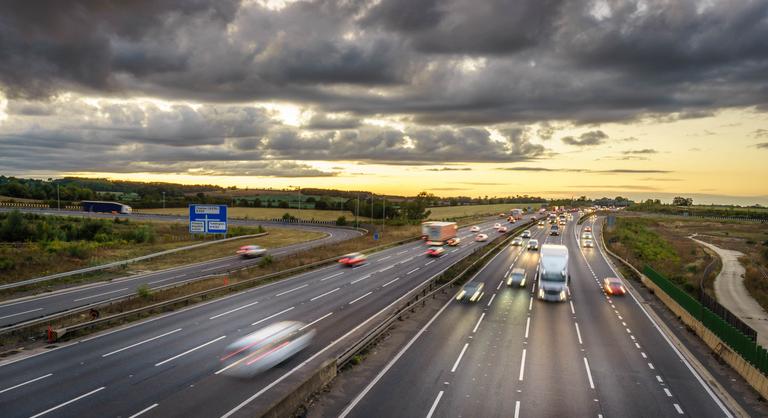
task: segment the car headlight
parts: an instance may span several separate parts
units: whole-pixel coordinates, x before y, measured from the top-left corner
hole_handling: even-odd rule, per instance
[[[524,278],[520,283],[521,288],[522,287],[525,286],[526,279]]]
[[[463,290],[458,294],[456,299],[459,300],[460,300],[465,296],[466,292]]]
[[[544,298],[544,290],[541,288],[539,288],[538,297],[542,299]]]
[[[507,285],[511,285],[513,281],[512,278],[513,277],[509,277],[507,280]]]
[[[560,300],[565,300],[566,296],[566,294],[565,290],[561,290],[560,295]]]

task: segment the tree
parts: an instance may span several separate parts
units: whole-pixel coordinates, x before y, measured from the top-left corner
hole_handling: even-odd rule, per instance
[[[30,238],[32,232],[27,221],[24,217],[18,210],[11,211],[0,226],[0,240],[7,242],[19,242],[24,241]]]
[[[278,207],[281,208],[285,209],[289,208],[289,205],[287,201],[280,201]]]
[[[672,204],[675,206],[690,206],[694,203],[693,202],[692,198],[688,198],[677,196],[673,198],[673,200]]]

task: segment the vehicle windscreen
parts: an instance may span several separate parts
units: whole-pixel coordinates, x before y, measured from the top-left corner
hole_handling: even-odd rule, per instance
[[[556,271],[550,272],[551,271],[546,271],[541,275],[541,279],[544,281],[555,282],[564,282],[566,281],[564,276],[562,275],[560,271]]]

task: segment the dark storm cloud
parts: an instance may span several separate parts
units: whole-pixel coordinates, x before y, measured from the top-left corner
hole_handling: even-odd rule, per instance
[[[439,168],[430,168],[425,170],[428,171],[434,171],[438,172],[451,171],[472,171],[472,168],[466,167],[443,167]]]
[[[670,173],[673,171],[665,170],[656,170],[634,169],[619,169],[597,170],[589,169],[567,168],[562,168],[558,169],[539,167],[529,167],[524,166],[520,167],[502,167],[496,168],[497,170],[510,171],[537,172],[565,172],[588,173],[620,174],[640,174],[645,173],[649,174],[653,173],[657,174],[662,173]]]
[[[578,139],[571,136],[568,136],[561,138],[562,142],[569,145],[577,146],[581,147],[586,146],[594,146],[602,144],[609,136],[599,129],[595,131],[591,131],[580,135]]]
[[[324,114],[314,114],[311,118],[306,126],[307,129],[322,130],[335,130],[352,129],[360,127],[361,123],[358,119],[345,117],[339,118],[331,118]]]
[[[755,147],[763,149],[768,149],[768,142],[764,142],[762,143],[758,143],[754,145]]]
[[[754,131],[753,130],[752,135],[756,138],[768,138],[768,129],[758,129]]]

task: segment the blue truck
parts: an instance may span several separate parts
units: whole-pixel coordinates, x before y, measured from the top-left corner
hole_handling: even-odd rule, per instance
[[[118,202],[98,201],[82,201],[81,203],[83,211],[90,212],[106,213],[121,214],[129,214],[132,212],[132,208],[129,206]]]

